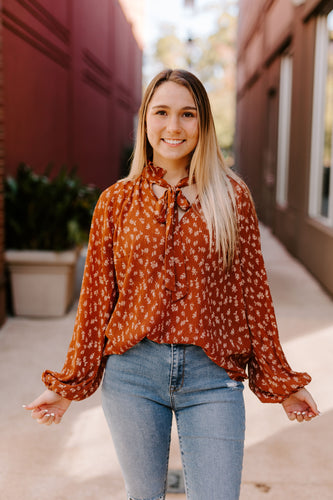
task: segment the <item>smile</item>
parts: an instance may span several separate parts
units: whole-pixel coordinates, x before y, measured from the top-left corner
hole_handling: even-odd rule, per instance
[[[164,142],[171,145],[178,145],[184,142],[184,140],[168,139],[162,139],[163,141]]]

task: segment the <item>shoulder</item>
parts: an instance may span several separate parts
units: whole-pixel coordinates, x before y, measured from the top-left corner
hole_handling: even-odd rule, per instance
[[[233,193],[235,197],[235,202],[238,209],[239,210],[245,209],[250,207],[254,207],[254,202],[249,188],[245,182],[236,174],[232,172],[228,174],[228,179],[232,187]]]
[[[132,192],[133,189],[137,182],[137,180],[127,179],[128,178],[119,180],[115,183],[107,188],[103,191],[100,198],[104,201],[112,203],[120,197],[123,197]]]
[[[131,200],[134,187],[138,181],[136,180],[129,180],[125,179],[118,181],[104,190],[101,194],[96,204],[92,220],[93,226],[96,224],[107,224],[112,226],[119,215],[124,204],[127,200]]]

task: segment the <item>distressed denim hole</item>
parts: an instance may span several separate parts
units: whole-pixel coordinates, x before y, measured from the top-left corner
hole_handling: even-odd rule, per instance
[[[229,380],[231,381],[227,382],[227,387],[232,388],[237,388],[238,386],[238,382],[233,380]]]

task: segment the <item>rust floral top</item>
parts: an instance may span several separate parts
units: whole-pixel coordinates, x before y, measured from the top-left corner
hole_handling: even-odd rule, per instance
[[[122,354],[145,337],[158,343],[192,344],[200,346],[213,361],[225,369],[233,380],[245,380],[247,366],[250,387],[262,402],[280,402],[311,381],[309,374],[293,372],[285,359],[279,340],[275,316],[261,252],[258,224],[252,200],[247,188],[243,183],[232,180],[236,196],[239,228],[239,243],[232,270],[225,271],[218,253],[209,250],[209,235],[198,201],[191,205],[180,189],[188,184],[186,178],[173,188],[163,178],[164,170],[149,163],[138,179],[119,181],[102,193],[95,210],[92,223],[85,269],[74,331],[62,373],[47,371],[43,372],[43,381],[48,388],[71,400],[81,400],[92,394],[100,384],[107,356],[113,354]],[[153,192],[153,183],[165,187],[164,195],[158,199]],[[185,212],[179,221],[177,206]]]

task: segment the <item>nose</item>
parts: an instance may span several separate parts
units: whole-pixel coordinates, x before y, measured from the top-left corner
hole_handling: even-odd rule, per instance
[[[181,128],[179,117],[176,115],[170,115],[167,124],[167,131],[170,132],[175,133],[180,132]]]

